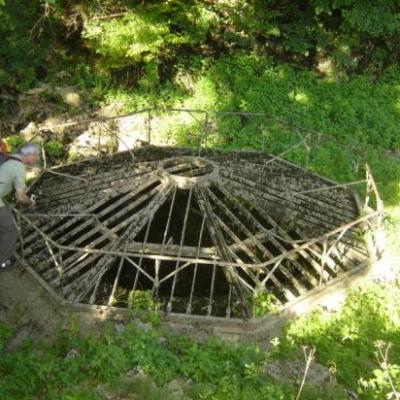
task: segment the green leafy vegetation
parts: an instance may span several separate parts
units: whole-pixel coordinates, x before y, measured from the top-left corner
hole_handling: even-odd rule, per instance
[[[9,135],[5,140],[9,153],[12,153],[18,150],[24,143],[24,141],[20,136],[16,135]]]
[[[8,326],[1,324],[0,327],[0,351],[2,351],[7,341],[10,337],[12,332],[10,328]]]
[[[353,292],[346,301],[341,312],[330,314],[319,311],[289,324],[282,336],[271,341],[266,351],[257,346],[225,343],[213,337],[204,343],[198,343],[183,336],[176,336],[135,320],[117,329],[111,323],[96,333],[81,335],[74,322],[61,330],[53,344],[26,340],[17,351],[4,354],[0,360],[0,394],[6,399],[51,398],[101,399],[104,392],[118,393],[127,397],[146,393],[149,399],[162,395],[166,398],[173,398],[168,388],[171,381],[178,380],[182,389],[181,395],[175,398],[224,400],[231,399],[295,399],[298,391],[298,385],[277,383],[266,373],[266,365],[276,359],[300,359],[302,346],[312,346],[316,348],[316,361],[336,375],[339,385],[324,388],[307,385],[301,395],[301,399],[346,399],[345,388],[356,393],[360,399],[377,400],[381,399],[400,385],[399,367],[400,331],[399,282],[389,284],[371,284]],[[6,326],[0,324],[0,340],[3,347],[11,337],[11,330]]]
[[[196,0],[185,2],[181,0],[133,2],[120,0],[72,2],[68,0],[34,1],[27,7],[20,1],[5,0],[0,7],[1,34],[7,39],[0,46],[2,58],[0,85],[13,88],[25,88],[46,77],[57,80],[57,69],[61,68],[70,70],[72,81],[81,80],[82,68],[87,70],[86,82],[111,79],[126,86],[149,90],[174,79],[182,70],[197,74],[203,70],[199,58],[212,61],[223,55],[239,52],[251,53],[309,68],[316,68],[323,74],[353,74],[367,70],[378,74],[399,58],[400,10],[396,0],[382,0],[375,2],[360,0],[319,0],[299,1],[257,0],[214,1]]]
[[[316,346],[316,359],[324,365],[334,365],[338,379],[348,387],[352,387],[363,378],[365,379],[364,371],[369,370],[369,375],[372,379],[371,372],[379,365],[376,356],[375,343],[380,340],[393,346],[390,353],[390,360],[399,360],[400,340],[399,287],[398,282],[388,285],[371,284],[349,295],[341,313],[330,315],[321,311],[315,312],[306,318],[289,325],[285,338],[281,339],[277,354],[284,356],[294,355],[300,346],[307,345]],[[396,365],[392,372],[398,371]]]
[[[277,301],[276,297],[271,293],[263,291],[258,293],[255,296],[251,297],[249,302],[252,310],[252,315],[256,317],[262,316],[274,311],[278,311]]]
[[[37,76],[42,70],[41,66],[45,61],[48,38],[47,31],[42,36],[40,32],[43,28],[40,23],[40,2],[34,1],[27,3],[20,0],[13,1],[4,1],[0,6],[0,35],[3,38],[0,45],[0,87],[20,90],[24,90],[30,87],[36,80]]]
[[[75,329],[63,330],[59,335],[56,343],[51,347],[44,343],[34,343],[27,341],[17,352],[6,354],[0,361],[0,394],[7,399],[26,399],[38,396],[43,399],[72,397],[84,399],[85,388],[102,384],[113,390],[121,390],[121,380],[125,382],[132,394],[142,391],[146,381],[133,379],[128,383],[124,377],[129,371],[139,368],[152,379],[152,385],[148,382],[150,392],[160,393],[165,385],[174,378],[194,381],[187,388],[187,397],[195,399],[225,399],[232,395],[239,399],[241,395],[251,393],[261,399],[267,393],[271,394],[273,399],[284,399],[284,389],[262,377],[263,353],[257,348],[224,344],[216,339],[200,345],[184,337],[174,336],[154,330],[142,330],[134,323],[130,323],[122,333],[117,333],[110,328],[97,335],[80,336]],[[93,390],[90,398],[101,398]],[[231,380],[236,381],[233,389],[228,386]]]
[[[155,326],[159,326],[160,322],[160,317],[159,312],[161,304],[153,299],[152,291],[148,290],[143,291],[139,290],[131,290],[128,295],[128,308],[132,317],[137,318],[145,322],[150,322]]]
[[[44,149],[47,154],[54,159],[61,159],[65,154],[65,150],[63,144],[57,141],[51,140],[50,140],[45,143],[44,144]]]

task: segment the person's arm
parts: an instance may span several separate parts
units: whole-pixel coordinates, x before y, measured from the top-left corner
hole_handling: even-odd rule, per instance
[[[31,200],[27,194],[27,190],[25,182],[26,177],[26,173],[25,168],[22,164],[22,163],[17,162],[15,168],[15,175],[13,184],[15,189],[15,193],[17,201],[23,204],[30,206],[35,206],[35,202]]]
[[[32,207],[36,205],[35,201],[31,200],[29,196],[27,195],[25,190],[16,190],[16,195],[17,201],[21,203]]]

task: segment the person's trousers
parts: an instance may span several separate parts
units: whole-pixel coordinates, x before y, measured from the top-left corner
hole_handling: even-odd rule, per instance
[[[2,262],[9,258],[15,250],[18,237],[18,233],[15,224],[14,219],[10,210],[5,206],[0,207],[0,262]]]

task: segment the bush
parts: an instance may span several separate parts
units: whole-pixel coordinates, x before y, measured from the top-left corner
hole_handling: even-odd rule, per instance
[[[2,38],[0,45],[0,87],[4,86],[20,90],[25,90],[31,86],[36,79],[36,69],[42,66],[46,57],[48,38],[46,34],[38,35],[34,31],[35,24],[39,21],[42,12],[40,2],[33,1],[28,3],[22,0],[14,0],[12,1],[5,1],[3,5],[0,3],[0,35]]]
[[[59,142],[50,140],[45,143],[44,144],[44,148],[47,154],[51,157],[55,159],[59,159],[63,157],[65,154],[65,150],[63,144]]]

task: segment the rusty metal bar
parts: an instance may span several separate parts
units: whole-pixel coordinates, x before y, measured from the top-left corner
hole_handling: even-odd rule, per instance
[[[107,304],[109,306],[111,306],[115,299],[114,298],[115,292],[117,288],[122,270],[124,261],[124,257],[120,257],[120,261],[119,263],[117,272],[113,285]],[[128,242],[128,241],[125,243],[124,252],[127,250]],[[92,302],[91,300],[91,304],[93,304],[95,300],[94,298]]]
[[[151,225],[153,220],[154,215],[152,215],[149,219],[146,230],[144,240],[142,244],[142,251],[144,250],[147,244],[149,234]],[[134,292],[136,289],[137,285],[140,274],[140,270],[138,269],[136,273],[134,283],[132,289]],[[139,260],[139,267],[141,267],[142,266],[143,258],[142,256]],[[126,243],[126,247],[128,245],[128,240]],[[125,249],[124,251],[128,250],[125,247]]]
[[[149,199],[155,195],[161,190],[160,186],[158,186],[152,190],[130,204],[130,205],[114,215],[105,222],[109,223],[119,218],[142,203]],[[94,258],[88,258],[84,264],[82,264],[83,257],[86,255],[79,256],[79,253],[73,252],[64,259],[70,263],[68,269],[75,272],[67,272],[66,276],[76,272],[75,265],[82,263],[78,268],[82,268]],[[115,234],[125,226],[126,226],[132,221],[137,218],[135,213],[135,215],[129,217],[115,226],[108,229]],[[98,245],[107,240],[109,244],[110,242],[106,235],[102,234],[90,242],[90,248],[94,248]],[[101,233],[101,231],[98,232],[94,231],[90,231],[82,236],[80,236],[74,241],[71,243],[82,243],[86,240],[92,236],[97,236],[96,233]],[[130,196],[134,198],[134,195]],[[90,257],[87,254],[86,257]]]
[[[168,217],[166,225],[163,236],[163,238],[161,246],[161,250],[160,254],[163,255],[164,253],[164,248],[167,238],[171,221],[173,209],[174,208],[176,195],[177,190],[177,186],[175,184],[170,207]]]
[[[135,181],[134,183],[124,183],[124,186],[121,191],[124,192],[129,191],[123,197],[118,199],[116,203],[111,204],[97,214],[92,214],[104,204],[110,201],[115,195],[115,188],[113,188],[114,194],[102,198],[94,203],[91,199],[89,202],[90,206],[87,210],[87,214],[96,215],[98,219],[109,212],[115,207],[127,200],[157,181],[159,179],[155,176],[151,175],[152,176],[147,176]],[[78,221],[78,218],[74,218],[57,227],[58,223],[50,222],[40,229],[44,230],[48,234],[60,234],[65,238],[65,231],[71,226]],[[26,238],[28,244],[33,238],[37,237],[37,233],[33,233]],[[75,214],[72,209],[69,214]],[[75,205],[75,207],[80,207],[80,205]],[[86,206],[86,203],[82,204]],[[56,228],[53,228],[55,224]]]
[[[191,314],[192,308],[192,304],[194,291],[197,274],[198,266],[198,265],[197,261],[194,265],[194,269],[191,287],[188,304],[187,305],[186,312],[187,314]],[[203,217],[199,235],[199,239],[198,241],[196,258],[199,258],[199,254],[200,252],[204,229],[205,225],[206,217],[204,214]]]
[[[207,315],[210,316],[212,312],[212,308],[214,292],[215,282],[216,271],[216,267],[215,262],[213,265],[210,290],[209,302],[207,308]]]
[[[218,197],[213,194],[209,188],[208,190],[208,194],[214,201],[225,213],[229,217],[236,223],[236,226],[240,229],[249,237],[256,238],[241,221],[218,199]],[[227,232],[233,239],[256,263],[260,263],[260,261],[250,249],[240,244],[240,240],[219,218],[219,221]],[[296,290],[300,293],[304,293],[305,290],[287,269],[282,265],[280,270],[285,276],[294,286]],[[271,252],[260,242],[254,239],[253,245],[263,252],[268,258],[272,258],[273,256]],[[276,243],[277,241],[271,236],[270,240]],[[260,282],[256,279],[255,283],[257,286]],[[240,209],[244,208],[240,205],[237,205]],[[245,213],[242,209],[242,214],[246,214]],[[263,227],[261,228],[265,231]]]
[[[298,246],[298,248],[290,250],[283,254],[276,256],[272,259],[259,264],[242,263],[239,267],[246,267],[255,269],[273,264],[278,259],[289,257],[297,253],[301,250],[306,249],[324,239],[334,235],[350,226],[355,226],[361,224],[366,221],[377,216],[379,212],[375,211],[361,217],[356,220],[352,221],[333,230],[311,239],[304,243]],[[22,219],[39,232],[41,236],[58,248],[64,250],[103,255],[108,255],[136,257],[142,256],[142,254],[135,252],[130,252],[124,253],[117,250],[109,250],[85,248],[74,246],[62,245],[54,241],[39,228],[19,210],[12,205],[7,203],[10,208],[15,212],[21,215]],[[158,255],[150,254],[145,256],[146,258],[154,260],[156,259],[173,261],[177,261],[177,257],[164,255]],[[180,261],[190,261],[197,262],[201,264],[209,264],[209,260],[200,258],[196,259],[185,257],[181,257]],[[231,261],[220,260],[217,265],[221,267],[228,267],[236,264]]]
[[[166,200],[172,189],[167,183],[161,186],[158,194],[153,199],[145,208],[136,213],[131,217],[119,224],[119,229],[123,226],[129,225],[128,229],[120,238],[117,242],[108,246],[115,250],[120,244],[120,243],[130,238],[134,238],[136,235],[148,221],[148,219]],[[113,258],[111,253],[109,253],[108,258],[104,257],[95,268],[91,269],[92,272],[86,280],[91,280],[92,275],[96,275],[96,273],[104,264],[108,265]],[[66,286],[72,290],[76,287],[73,283]],[[77,285],[79,289],[85,281],[84,281]],[[149,280],[153,280],[152,276]],[[126,257],[129,261],[129,256]]]
[[[185,237],[187,224],[188,220],[191,203],[192,196],[193,192],[193,188],[190,188],[186,207],[185,213],[182,230],[181,233],[180,245],[178,253],[178,257],[180,257]],[[175,290],[177,279],[177,271],[174,276],[174,277],[171,289],[169,300],[167,304],[167,312],[170,312],[172,309],[172,302]],[[175,267],[175,271],[176,271],[178,267],[180,262],[178,261],[177,260]]]
[[[232,261],[228,248],[218,227],[215,222],[215,215],[203,189],[200,187],[195,187],[195,192],[200,208],[207,217],[207,227],[214,244],[219,251],[222,259],[228,261]],[[239,282],[242,280],[236,271],[231,265],[223,269],[228,282],[232,284],[240,302],[242,312],[245,317],[249,316],[249,311],[244,299],[243,290],[243,283]]]

